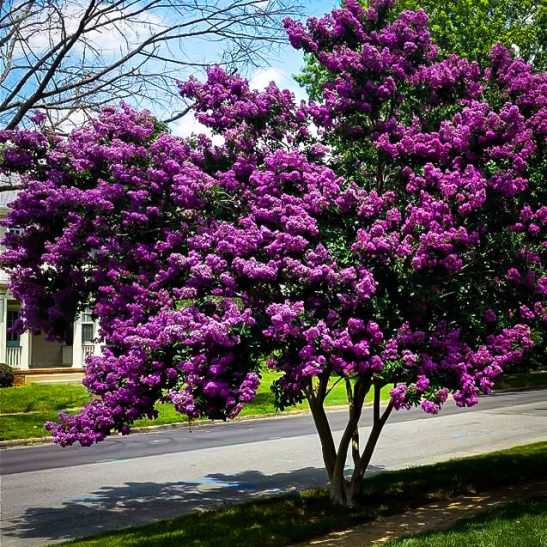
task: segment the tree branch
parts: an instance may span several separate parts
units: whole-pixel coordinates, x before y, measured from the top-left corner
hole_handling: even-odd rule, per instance
[[[0,54],[3,59],[3,70],[0,74],[0,83],[10,81],[0,107],[0,117],[6,129],[13,129],[23,121],[28,112],[39,105],[43,110],[58,109],[60,105],[66,105],[69,112],[77,108],[95,110],[109,95],[114,101],[121,95],[130,95],[132,90],[135,101],[156,102],[164,108],[160,116],[170,122],[179,120],[187,109],[171,114],[167,110],[179,95],[173,83],[176,73],[180,79],[180,67],[204,67],[213,61],[242,65],[264,59],[265,46],[286,40],[281,29],[281,17],[298,12],[298,0],[272,0],[265,4],[262,0],[233,0],[221,3],[216,0],[87,0],[82,12],[70,10],[72,0],[68,0],[67,9],[61,12],[54,0],[23,0],[18,8],[0,15],[0,23],[8,31],[0,32]],[[188,58],[184,50],[189,40],[223,41],[230,56],[222,55],[217,59]],[[117,53],[107,50],[98,35],[107,33],[120,43]],[[44,47],[35,45],[35,41],[48,44]]]

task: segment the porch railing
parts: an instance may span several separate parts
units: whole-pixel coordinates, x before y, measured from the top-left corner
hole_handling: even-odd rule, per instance
[[[6,364],[13,368],[19,368],[21,363],[21,357],[22,347],[18,346],[14,347],[6,347]]]
[[[82,349],[83,351],[83,355],[84,363],[85,361],[89,355],[93,355],[94,353],[95,347],[93,344],[89,345],[85,344],[87,345],[83,345]]]

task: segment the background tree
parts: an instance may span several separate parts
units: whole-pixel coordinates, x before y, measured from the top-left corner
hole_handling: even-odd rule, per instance
[[[153,107],[165,121],[174,121],[186,112],[173,109],[177,79],[185,78],[185,70],[217,62],[233,67],[260,62],[268,49],[284,40],[280,19],[296,12],[298,6],[295,0],[70,0],[0,0],[0,125],[9,130],[18,127],[32,110],[39,109],[45,113],[50,126],[57,128],[68,120],[77,126],[105,104],[128,100],[135,106]],[[176,104],[180,109],[180,96]]]
[[[21,328],[37,329],[59,339],[78,312],[89,305],[100,323],[104,355],[87,357],[85,384],[96,397],[78,415],[61,415],[58,424],[47,424],[57,443],[90,445],[117,431],[127,433],[136,418],[156,416],[155,402],[168,401],[189,418],[233,419],[256,393],[263,363],[281,374],[272,387],[279,409],[307,399],[320,439],[333,501],[342,504],[356,503],[375,446],[391,411],[417,406],[434,415],[451,396],[458,407],[474,406],[508,364],[523,362],[533,347],[545,352],[547,278],[545,236],[547,213],[544,179],[537,176],[545,160],[547,78],[499,46],[494,49],[488,71],[455,55],[439,61],[423,12],[406,12],[393,21],[390,0],[379,0],[365,10],[356,1],[347,0],[343,8],[303,24],[285,21],[291,44],[311,54],[329,75],[318,101],[296,104],[293,95],[271,84],[265,91],[251,90],[246,80],[219,67],[209,69],[205,83],[190,77],[178,90],[192,104],[197,119],[225,141],[216,146],[204,134],[183,140],[169,134],[149,112],[110,108],[66,138],[38,130],[0,131],[3,171],[21,173],[26,183],[12,207],[6,224],[23,229],[6,235],[2,263],[10,272],[11,290],[23,303]],[[346,385],[349,417],[339,442],[335,442],[323,403],[335,381]],[[373,391],[372,429],[363,444],[359,429],[365,395]],[[389,402],[381,407],[380,389],[391,385]],[[351,476],[344,475],[348,456],[355,462]]]
[[[442,55],[455,54],[485,65],[488,61],[491,48],[499,42],[509,49],[513,49],[515,54],[539,69],[545,69],[547,49],[547,3],[543,0],[448,0],[441,2],[433,0],[398,0],[396,7],[398,12],[408,9],[413,10],[424,9],[430,18],[430,30],[434,41],[439,47]]]

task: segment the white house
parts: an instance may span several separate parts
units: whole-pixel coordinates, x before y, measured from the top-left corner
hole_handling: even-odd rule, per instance
[[[8,290],[8,276],[6,272],[0,269],[0,361],[16,369],[69,368],[82,368],[85,363],[85,358],[90,354],[100,354],[101,346],[96,340],[98,329],[89,312],[81,314],[73,324],[67,326],[72,336],[67,336],[69,343],[64,344],[47,341],[42,333],[32,334],[28,332],[20,335],[11,332],[11,327],[18,318],[20,304]],[[9,204],[17,196],[15,191],[2,191],[0,195],[0,219],[6,218]],[[0,226],[0,236],[4,234],[5,228]]]

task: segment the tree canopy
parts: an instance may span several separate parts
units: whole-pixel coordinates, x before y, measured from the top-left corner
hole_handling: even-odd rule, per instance
[[[480,393],[489,393],[504,368],[545,352],[546,245],[545,160],[547,78],[500,46],[493,48],[488,69],[455,55],[439,59],[424,11],[404,12],[393,21],[391,0],[377,0],[366,10],[356,0],[346,0],[345,5],[319,19],[284,22],[292,45],[308,53],[329,72],[318,100],[297,104],[292,94],[271,84],[265,91],[251,90],[246,79],[213,66],[203,82],[193,77],[179,85],[180,94],[191,102],[197,119],[224,140],[216,146],[203,134],[184,139],[173,136],[148,112],[137,112],[126,106],[105,108],[97,118],[64,138],[37,129],[0,132],[3,171],[20,173],[26,184],[13,204],[6,224],[22,228],[7,234],[2,264],[10,270],[12,291],[23,303],[21,328],[39,329],[58,339],[79,311],[90,305],[100,324],[104,355],[88,357],[84,383],[96,398],[77,415],[61,415],[59,423],[48,425],[57,443],[90,445],[117,431],[127,433],[136,418],[156,415],[155,402],[168,401],[188,417],[233,418],[255,395],[263,365],[282,373],[272,387],[280,409],[307,398],[319,434],[334,501],[353,504],[381,429],[392,411],[417,406],[434,415],[450,397],[461,407],[476,405]],[[347,426],[336,446],[324,408],[324,400],[333,381],[346,383],[349,407]],[[373,427],[365,446],[360,448],[358,426],[366,393],[374,390]],[[382,410],[379,394],[384,385],[392,385],[390,402]],[[343,476],[348,451],[356,466],[350,479]]]

